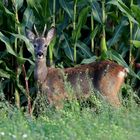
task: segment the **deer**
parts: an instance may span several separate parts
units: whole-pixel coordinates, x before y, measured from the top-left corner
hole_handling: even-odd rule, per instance
[[[37,88],[39,92],[45,94],[49,103],[57,108],[63,108],[61,101],[69,98],[68,94],[65,88],[65,80],[64,76],[66,76],[66,79],[70,84],[73,89],[75,97],[78,98],[80,96],[84,98],[88,98],[90,95],[90,84],[94,87],[109,104],[114,107],[120,107],[122,104],[120,100],[118,95],[121,88],[123,84],[128,72],[128,68],[125,67],[120,65],[113,61],[108,60],[104,60],[90,63],[91,64],[86,64],[68,68],[60,69],[62,68],[56,68],[48,67],[46,64],[46,60],[47,50],[49,45],[53,39],[56,34],[56,30],[55,27],[51,27],[47,32],[46,25],[44,28],[42,35],[39,35],[35,26],[34,27],[34,31],[33,31],[28,28],[25,29],[26,35],[26,36],[33,45],[34,46],[35,60],[34,77],[35,81],[37,84]],[[77,91],[79,86],[80,86],[81,92]],[[45,35],[46,32],[47,34]]]

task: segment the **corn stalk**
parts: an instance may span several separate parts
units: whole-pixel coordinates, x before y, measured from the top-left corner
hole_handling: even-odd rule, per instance
[[[132,53],[133,45],[134,44],[130,43],[129,56],[129,62],[131,68],[132,66]],[[129,26],[130,30],[130,40],[133,40],[133,24],[131,20],[129,18],[129,22],[130,28]],[[133,0],[131,0],[130,7],[133,5]]]
[[[24,64],[22,64],[22,68],[21,68],[24,75],[25,85],[26,91],[26,95],[28,103],[28,112],[31,116],[31,103],[29,90],[28,81],[26,78],[26,72]],[[13,3],[15,11],[15,18],[16,16],[15,20],[16,18],[15,29],[17,29],[18,34],[21,34],[21,30],[19,26],[20,22],[19,23],[18,12],[18,8],[17,6],[19,5],[17,5],[15,0],[13,2]],[[17,107],[20,108],[20,95],[17,89],[15,89],[15,93],[16,103]],[[18,48],[17,50],[18,46],[18,40],[19,39],[15,38],[15,43],[14,47],[16,48],[14,48],[17,55],[18,52]],[[17,63],[16,72],[16,80],[19,81],[18,78],[19,80],[19,73],[18,75],[19,71],[19,67],[20,67]],[[24,52],[20,53],[23,54],[23,53]]]
[[[92,8],[91,15],[91,33],[93,33],[94,29],[94,19],[93,14],[93,10]],[[94,38],[91,38],[91,51],[94,52]]]
[[[73,29],[75,32],[76,28],[76,20],[77,8],[76,10],[77,4],[77,0],[74,0],[74,13],[73,17],[74,15],[73,22]],[[74,63],[76,64],[77,59],[77,55],[76,46],[77,39],[75,37],[74,44]]]
[[[102,25],[103,23],[102,28],[102,32],[101,45],[101,53],[105,53],[107,51],[106,40],[105,26],[106,19],[105,10],[105,0],[102,0]]]

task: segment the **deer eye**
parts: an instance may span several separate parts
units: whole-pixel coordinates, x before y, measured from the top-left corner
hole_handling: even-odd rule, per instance
[[[37,46],[37,44],[34,44],[34,48],[38,47]]]
[[[47,45],[44,46],[47,47]]]

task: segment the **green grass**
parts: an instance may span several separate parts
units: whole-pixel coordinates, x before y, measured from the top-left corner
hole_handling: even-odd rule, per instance
[[[117,109],[112,108],[107,105],[100,105],[97,112],[92,108],[85,108],[85,107],[81,110],[78,104],[72,105],[72,108],[64,108],[63,110],[55,111],[53,109],[43,114],[36,118],[34,117],[30,117],[22,112],[17,110],[17,109],[5,106],[5,105],[1,107],[0,114],[0,140],[9,140],[16,139],[20,140],[24,139],[31,140],[84,140],[103,140],[101,139],[108,140],[138,140],[140,137],[140,108],[136,103],[132,102],[132,103],[128,108],[124,107]]]

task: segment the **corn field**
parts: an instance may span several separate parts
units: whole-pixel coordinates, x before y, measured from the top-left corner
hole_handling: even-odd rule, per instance
[[[25,27],[32,29],[35,24],[38,30],[41,34],[46,23],[48,31],[52,25],[57,29],[57,33],[55,38],[49,47],[49,50],[47,56],[47,65],[50,66],[56,65],[58,67],[68,67],[80,64],[85,64],[93,62],[97,60],[104,60],[108,59],[116,62],[128,68],[129,70],[129,74],[126,82],[133,88],[137,95],[139,95],[140,89],[139,85],[140,73],[140,0],[1,0],[0,3],[0,101],[5,99],[19,108],[32,102],[35,96],[35,85],[33,76],[34,64],[34,50],[32,45],[26,37],[25,34]],[[127,89],[123,91],[127,95]]]

